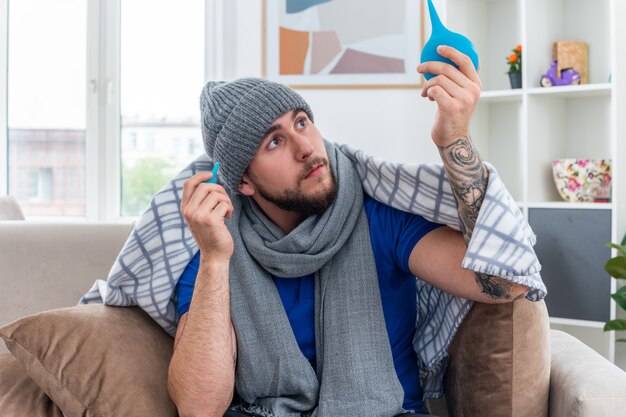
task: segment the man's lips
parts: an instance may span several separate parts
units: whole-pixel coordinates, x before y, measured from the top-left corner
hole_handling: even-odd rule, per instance
[[[316,176],[322,172],[323,164],[317,164],[305,178],[308,178]]]

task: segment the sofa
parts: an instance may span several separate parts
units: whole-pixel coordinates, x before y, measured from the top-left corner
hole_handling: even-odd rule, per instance
[[[167,365],[173,349],[172,338],[136,307],[75,306],[96,279],[104,279],[132,229],[128,223],[56,223],[25,221],[0,221],[0,336],[5,343],[0,342],[0,417],[23,416],[176,416],[176,411],[167,393]],[[623,416],[626,409],[626,373],[568,334],[550,329],[545,302],[520,301],[503,305],[475,304],[450,345],[444,397],[428,402],[432,413],[439,416],[592,417]]]

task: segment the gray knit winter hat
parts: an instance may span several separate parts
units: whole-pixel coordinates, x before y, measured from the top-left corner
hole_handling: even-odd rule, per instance
[[[260,78],[242,78],[228,82],[208,82],[202,90],[200,104],[203,141],[207,155],[220,163],[220,174],[224,182],[231,190],[236,192],[244,173],[255,154],[264,133],[274,121],[289,110],[303,109],[313,122],[313,115],[309,106],[301,96],[289,87]]]

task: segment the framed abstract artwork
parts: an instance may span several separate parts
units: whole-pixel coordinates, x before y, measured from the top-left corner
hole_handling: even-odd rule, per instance
[[[265,77],[297,88],[409,88],[422,86],[422,77],[416,70],[424,43],[424,0],[263,0],[263,68]]]

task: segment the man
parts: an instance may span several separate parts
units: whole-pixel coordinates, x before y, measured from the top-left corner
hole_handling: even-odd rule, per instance
[[[221,173],[228,191],[221,185],[203,183],[212,177],[211,173],[198,173],[185,182],[180,209],[200,249],[179,280],[177,295],[180,317],[168,381],[169,391],[182,416],[222,416],[236,393],[264,416],[370,416],[391,417],[409,411],[424,413],[416,356],[411,344],[416,315],[415,276],[442,290],[463,298],[489,303],[509,302],[525,296],[527,287],[460,267],[487,188],[489,172],[473,149],[469,136],[470,119],[480,95],[481,82],[468,57],[447,46],[437,51],[459,67],[433,61],[418,66],[418,72],[438,74],[425,84],[421,95],[437,103],[438,110],[432,133],[458,204],[462,233],[391,208],[363,195],[354,167],[317,131],[309,105],[291,89],[259,79],[243,79],[228,83],[209,83],[202,92],[203,136],[208,155],[221,163]]]

